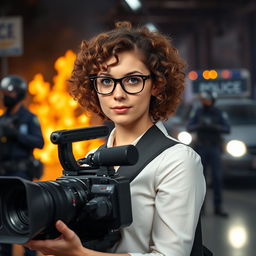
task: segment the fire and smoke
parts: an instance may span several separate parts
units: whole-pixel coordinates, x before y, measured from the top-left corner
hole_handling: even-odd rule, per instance
[[[45,81],[43,75],[39,73],[35,75],[33,80],[29,84],[29,94],[31,98],[28,108],[35,114],[38,116],[42,129],[45,142],[45,147],[41,150],[35,148],[34,153],[35,157],[43,162],[45,166],[44,174],[41,180],[51,180],[61,176],[62,167],[60,165],[58,157],[57,146],[51,143],[50,138],[50,134],[54,131],[65,129],[71,129],[101,124],[96,120],[94,116],[84,113],[83,109],[78,104],[67,92],[67,85],[66,81],[70,76],[76,55],[70,50],[65,53],[65,55],[58,58],[55,63],[55,68],[57,72],[56,76],[53,79],[53,85]],[[101,145],[103,141],[99,139],[73,143],[73,152],[76,159],[84,157],[88,151]]]

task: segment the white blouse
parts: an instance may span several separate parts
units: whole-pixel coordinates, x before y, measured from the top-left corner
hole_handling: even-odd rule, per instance
[[[119,253],[128,253],[132,256],[189,256],[192,248],[196,226],[198,221],[200,211],[206,192],[206,187],[203,173],[203,169],[199,155],[191,147],[181,144],[176,144],[163,152],[159,155],[146,166],[130,184],[131,190],[133,221],[131,225],[122,229],[122,240],[113,248],[112,252]],[[157,122],[157,127],[169,138],[168,134],[162,122]],[[115,130],[113,130],[108,140],[108,146],[112,146]],[[132,144],[136,145],[141,136]]]
[[[111,252],[116,253],[127,253],[132,256],[189,256],[193,245],[194,237],[199,215],[204,199],[206,191],[206,186],[200,157],[191,147],[181,144],[177,144],[164,151],[148,164],[137,176],[130,184],[131,193],[133,221],[131,225],[122,229],[121,232],[122,236],[121,241],[112,248]],[[157,122],[156,125],[168,138],[175,139],[169,136],[162,122]],[[115,128],[111,133],[108,139],[107,146],[112,148],[115,132]],[[136,145],[142,135],[131,144]]]

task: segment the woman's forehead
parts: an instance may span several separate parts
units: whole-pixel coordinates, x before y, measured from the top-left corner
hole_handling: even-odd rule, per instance
[[[147,69],[146,65],[144,64],[142,56],[135,51],[134,50],[132,51],[127,51],[121,52],[114,56],[112,56],[103,64],[103,68],[106,69],[106,68],[108,69],[103,71],[108,71],[119,68],[132,69],[137,69],[135,68],[144,69],[142,70]]]

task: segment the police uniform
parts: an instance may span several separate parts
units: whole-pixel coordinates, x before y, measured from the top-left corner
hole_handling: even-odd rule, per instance
[[[0,159],[2,168],[1,169],[2,175],[7,176],[18,176],[30,180],[33,178],[31,173],[25,168],[28,162],[32,155],[34,148],[43,148],[44,142],[39,122],[36,116],[24,107],[22,105],[17,112],[12,115],[7,111],[0,117],[0,124],[1,128],[0,135],[0,145],[1,155]]]
[[[204,167],[205,173],[207,169],[210,166],[212,174],[212,181],[214,196],[214,205],[216,214],[221,211],[222,201],[222,169],[221,165],[222,143],[222,133],[230,133],[230,126],[228,122],[227,118],[223,112],[217,108],[213,104],[209,106],[203,106],[198,108],[193,116],[189,121],[187,125],[187,131],[192,132],[196,132],[197,137],[194,145],[194,149],[198,152],[201,157],[202,163]]]

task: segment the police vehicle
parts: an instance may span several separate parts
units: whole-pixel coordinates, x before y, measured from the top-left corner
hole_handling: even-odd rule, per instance
[[[176,116],[169,119],[165,124],[171,136],[175,137],[185,144],[193,145],[194,134],[191,134],[186,131],[186,125],[188,120],[193,114],[200,103],[198,99],[198,94],[206,90],[210,90],[216,92],[218,96],[214,105],[223,110],[229,120],[231,127],[231,133],[223,135],[223,152],[222,156],[224,176],[226,178],[231,177],[256,176],[256,100],[250,97],[250,75],[247,70],[241,69],[239,70],[219,70],[191,71],[188,75],[188,83],[184,101],[178,110]]]

